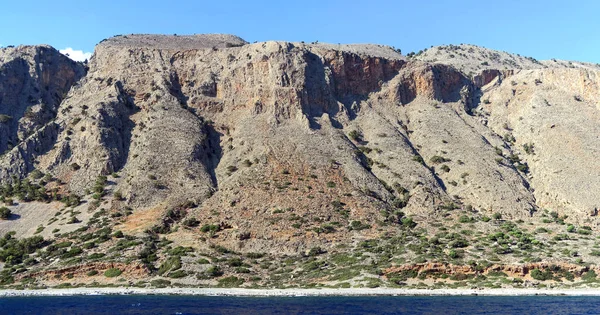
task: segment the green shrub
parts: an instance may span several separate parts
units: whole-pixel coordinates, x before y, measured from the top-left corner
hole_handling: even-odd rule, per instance
[[[360,221],[352,221],[350,225],[349,229],[352,230],[358,231],[371,228],[371,226],[367,224],[365,224]]]
[[[71,195],[63,197],[61,200],[67,207],[74,207],[78,206],[81,202],[81,198],[77,195],[75,194],[71,194]]]
[[[256,253],[250,252],[252,253],[247,253],[246,256],[247,257],[251,259],[259,259],[265,256],[265,254],[263,253]]]
[[[73,243],[70,241],[63,241],[65,242],[58,243],[48,247],[48,249],[50,249],[54,247],[57,248],[65,248],[70,247]]]
[[[176,270],[178,271],[170,272],[168,275],[168,277],[173,278],[182,278],[188,275],[187,274],[184,270]]]
[[[183,221],[183,225],[189,227],[197,227],[200,223],[200,221],[195,218],[191,217],[193,218],[189,218]]]
[[[459,218],[459,222],[462,223],[470,223],[474,221],[473,218],[471,218],[465,215],[463,215]]]
[[[414,220],[410,217],[405,217],[401,219],[402,225],[404,226],[412,229],[412,228],[416,227],[417,223],[413,221]]]
[[[419,163],[423,165],[425,165],[425,161],[424,160],[421,156],[417,155],[414,155],[412,158],[412,160]]]
[[[94,270],[92,270],[88,272],[85,274],[88,276],[94,276],[98,274],[98,271]]]
[[[111,278],[119,276],[123,273],[122,272],[120,269],[116,268],[110,268],[104,272],[104,276]]]
[[[209,233],[213,234],[219,231],[220,229],[219,225],[214,225],[205,224],[200,228],[201,232],[208,233],[206,232],[211,232]]]
[[[336,231],[335,227],[331,224],[324,224],[319,227],[316,227],[312,230],[314,231],[318,234],[324,233],[325,234],[335,233]]]
[[[74,224],[82,222],[76,217],[74,216],[70,218],[67,222],[67,224]]]
[[[209,260],[208,260],[204,258],[200,258],[197,262],[199,264],[208,264],[210,263]]]
[[[79,247],[74,247],[67,251],[60,257],[64,259],[69,258],[71,258],[77,256],[83,253],[83,250]]]
[[[352,140],[356,141],[360,141],[362,138],[362,133],[356,130],[351,130],[348,135]]]
[[[492,277],[506,277],[509,276],[505,273],[501,271],[489,271],[487,274],[487,276]]]
[[[6,207],[0,207],[0,219],[5,220],[9,219],[12,213],[12,211]]]
[[[243,265],[243,261],[238,257],[234,257],[234,258],[229,259],[228,264],[232,267],[238,267]]]
[[[218,277],[223,275],[223,272],[219,266],[215,265],[214,265],[210,267],[204,272],[210,277]]]
[[[153,280],[150,282],[151,286],[158,288],[164,288],[171,285],[171,282],[167,280],[163,279],[155,279],[157,280]]]
[[[552,271],[544,271],[544,272],[539,269],[535,268],[537,269],[533,269],[530,273],[531,277],[534,279],[542,281],[550,280],[553,278],[553,274]]]
[[[191,247],[188,247],[178,246],[168,251],[168,254],[171,256],[184,256],[188,253],[192,252],[195,250]]]
[[[457,252],[455,251],[457,250],[452,249],[448,252],[448,256],[453,259],[458,258],[459,256]]]
[[[452,160],[440,156],[434,155],[436,156],[431,157],[430,161],[435,164],[446,163],[444,162],[449,162]]]
[[[415,270],[402,270],[404,271],[395,272],[387,274],[387,279],[388,277],[389,281],[394,283],[399,284],[402,282],[409,280],[407,279],[415,278],[418,276],[418,272]]]
[[[118,190],[113,193],[113,195],[114,199],[119,201],[124,200],[123,194]]]
[[[586,229],[581,228],[577,230],[578,235],[579,234],[586,235],[591,235],[592,233],[591,231]]]
[[[181,264],[181,259],[178,255],[173,257],[169,257],[166,261],[161,264],[158,271],[158,275],[162,275],[168,273],[166,272],[175,271],[181,269],[182,265]]]
[[[597,276],[594,270],[590,270],[581,276],[582,280],[587,281],[595,281],[597,277]]]
[[[88,256],[88,259],[92,260],[97,259],[99,259],[105,257],[105,254],[103,253],[93,253]],[[93,244],[92,242],[91,244]]]
[[[310,249],[308,253],[308,256],[312,257],[317,256],[326,252],[322,250],[321,247],[314,247]]]
[[[519,163],[516,167],[518,170],[524,173],[528,173],[529,172],[529,168],[527,164],[528,163]]]
[[[40,179],[45,175],[42,172],[36,169],[34,169],[30,174],[30,175],[32,178],[38,180],[36,179]]]
[[[220,287],[238,287],[242,285],[245,281],[244,279],[238,278],[234,276],[231,276],[220,279],[219,278],[218,285]]]
[[[525,143],[527,144],[523,144],[523,148],[526,153],[531,155],[535,154],[534,151],[534,144],[532,143]]]

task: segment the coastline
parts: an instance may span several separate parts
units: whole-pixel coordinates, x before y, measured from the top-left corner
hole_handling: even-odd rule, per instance
[[[65,296],[121,295],[170,295],[193,296],[223,296],[246,297],[296,297],[309,296],[313,297],[324,296],[600,296],[600,289],[410,289],[388,288],[361,288],[339,289],[326,288],[320,289],[257,289],[235,288],[170,288],[152,289],[123,287],[121,288],[78,288],[56,289],[22,290],[0,290],[0,298],[7,297]]]

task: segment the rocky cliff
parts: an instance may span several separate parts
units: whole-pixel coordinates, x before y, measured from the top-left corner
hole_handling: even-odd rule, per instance
[[[129,35],[106,39],[97,46],[88,71],[45,46],[0,50],[0,152],[0,180],[9,185],[21,184],[25,178],[37,183],[50,193],[65,200],[72,213],[81,213],[69,229],[61,222],[64,210],[39,233],[48,237],[58,237],[49,230],[100,229],[98,217],[107,216],[105,224],[133,236],[162,235],[180,245],[203,249],[223,247],[242,253],[254,252],[293,255],[307,252],[312,248],[341,248],[417,226],[432,233],[447,221],[481,220],[475,229],[485,234],[505,220],[534,223],[548,219],[596,228],[600,166],[597,161],[600,89],[596,65],[553,61],[544,62],[472,46],[437,47],[409,59],[389,47],[377,45],[343,45],[278,42],[248,43],[237,37],[226,35],[167,36]],[[31,228],[43,223],[25,214],[19,220],[31,220]],[[0,231],[11,231],[10,222],[0,223]],[[22,229],[25,236],[33,230]],[[517,248],[523,239],[511,245]]]
[[[0,49],[0,151],[9,157],[3,159],[3,165],[0,171],[0,178],[6,179],[13,175],[22,177],[34,169],[33,162],[36,155],[43,151],[47,151],[54,144],[56,133],[54,126],[45,126],[56,118],[60,104],[74,84],[86,74],[83,66],[69,59],[50,46],[20,46]]]

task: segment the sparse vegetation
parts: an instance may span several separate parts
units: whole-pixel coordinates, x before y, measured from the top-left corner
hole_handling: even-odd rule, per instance
[[[104,273],[104,276],[110,278],[112,278],[120,276],[122,273],[123,272],[119,269],[115,268],[109,268],[111,269],[107,269]]]

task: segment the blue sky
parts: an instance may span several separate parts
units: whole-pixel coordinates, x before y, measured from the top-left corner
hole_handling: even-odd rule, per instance
[[[3,0],[0,4],[0,45],[37,44],[49,44],[59,49],[71,48],[91,53],[96,44],[103,39],[118,34],[142,33],[183,34],[206,33],[228,33],[240,36],[250,42],[272,40],[343,43],[374,43],[394,46],[406,53],[435,45],[468,43],[542,59],[556,58],[600,63],[600,17],[600,0],[570,1],[542,0],[463,0],[449,1],[436,0],[387,1],[381,0],[359,1],[316,0],[293,1],[190,1],[167,1],[163,0],[131,1],[125,0],[81,1],[55,0],[51,1]]]

